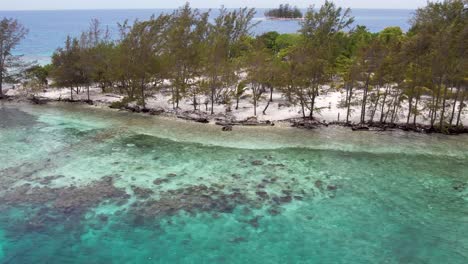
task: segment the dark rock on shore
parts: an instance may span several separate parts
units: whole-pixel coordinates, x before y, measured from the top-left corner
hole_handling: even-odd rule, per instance
[[[356,126],[353,126],[352,129],[354,131],[368,131],[369,129],[369,127],[367,126],[360,125]]]
[[[200,123],[209,123],[209,121],[207,117],[204,117],[198,114],[190,113],[183,113],[185,114],[177,115],[177,118],[185,120],[192,121]]]
[[[31,99],[30,97],[30,101],[34,104],[40,105],[47,104],[50,100],[46,98],[39,97],[33,96]]]
[[[222,131],[232,131],[233,129],[234,128],[230,125],[226,125],[228,126],[223,126],[222,129]]]
[[[328,123],[324,122],[321,122],[315,119],[303,118],[299,119],[296,119],[286,120],[290,122],[292,127],[300,128],[305,129],[315,129],[324,126],[328,126]]]

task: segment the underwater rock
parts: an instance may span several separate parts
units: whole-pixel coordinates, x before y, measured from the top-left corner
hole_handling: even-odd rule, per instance
[[[323,185],[323,181],[319,180],[316,180],[314,184],[316,188],[321,189],[322,189]]]
[[[41,178],[38,182],[43,185],[48,185],[53,181],[57,179],[63,178],[66,176],[61,175],[58,175],[54,176],[47,176],[43,178]]]
[[[456,191],[458,192],[462,192],[466,189],[467,183],[459,182],[457,183],[455,183],[452,188]]]
[[[131,186],[131,188],[134,193],[137,197],[141,199],[145,199],[149,198],[153,193],[154,195],[154,191],[150,190],[152,189],[138,187],[136,186]]]
[[[285,196],[279,198],[280,203],[288,203],[292,202],[292,197],[289,195]]]
[[[161,184],[169,182],[169,180],[165,178],[160,178],[162,179],[155,179],[153,182],[153,184],[157,185],[161,185]]]
[[[275,216],[281,214],[281,212],[279,208],[270,208],[268,211],[269,214],[273,216]]]
[[[172,215],[180,211],[185,211],[189,213],[204,212],[211,212],[230,213],[235,209],[237,205],[248,204],[249,200],[240,192],[236,192],[229,194],[221,194],[218,189],[211,187],[209,188],[205,185],[197,185],[179,189],[160,193],[159,199],[153,199],[141,202],[133,206],[131,210],[136,210],[140,214],[146,217],[154,217],[168,215]]]
[[[260,160],[255,160],[250,163],[255,166],[259,166],[264,165],[264,162]]]
[[[248,222],[252,227],[257,228],[259,227],[259,221],[261,218],[261,216],[258,216],[254,217],[255,218],[249,220]]]
[[[248,240],[246,238],[242,237],[237,237],[232,239],[228,242],[234,243],[238,243],[245,242]]]
[[[303,197],[301,196],[294,196],[294,199],[297,200],[302,201],[303,199]]]
[[[108,222],[108,216],[103,214],[99,214],[101,215],[98,215],[98,219],[102,222]]]
[[[170,173],[166,175],[167,177],[172,178],[177,176],[177,174],[175,173]]]
[[[94,207],[107,200],[115,202],[123,200],[128,200],[129,196],[123,189],[117,188],[113,185],[113,178],[109,176],[105,176],[101,180],[93,182],[88,185],[79,187],[74,186],[57,188],[43,187],[27,185],[27,184],[11,189],[0,196],[0,203],[5,205],[16,206],[14,205],[32,204],[47,205],[50,210],[54,210],[61,213],[70,214],[79,214],[83,213],[92,207]]]
[[[337,190],[338,187],[335,185],[328,185],[327,188],[327,190],[332,191]]]
[[[258,191],[256,192],[257,196],[258,196],[263,199],[268,199],[269,197],[268,193],[264,191]]]

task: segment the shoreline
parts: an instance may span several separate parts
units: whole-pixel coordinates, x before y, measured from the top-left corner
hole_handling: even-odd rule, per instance
[[[416,125],[403,123],[391,123],[369,122],[362,124],[352,122],[348,123],[341,121],[330,121],[298,117],[268,120],[259,119],[253,116],[245,119],[237,120],[235,116],[219,113],[212,115],[200,110],[167,109],[162,107],[151,107],[143,108],[137,105],[128,104],[121,107],[114,107],[109,100],[103,100],[93,98],[89,101],[85,99],[54,98],[43,96],[6,95],[2,100],[11,102],[35,104],[38,105],[46,104],[50,102],[57,102],[79,104],[85,104],[103,109],[108,109],[142,114],[146,115],[159,116],[176,120],[183,120],[188,122],[192,122],[219,126],[222,131],[232,131],[236,126],[251,127],[285,127],[302,129],[307,130],[317,129],[322,127],[337,126],[347,128],[352,132],[357,131],[384,132],[389,132],[397,130],[408,132],[427,134],[438,133],[436,134],[453,135],[468,134],[468,127],[450,128],[446,131],[442,131],[429,125],[417,123]],[[116,98],[115,95],[107,94],[109,98]]]
[[[210,114],[208,105],[201,103],[203,98],[199,98],[198,109],[194,110],[193,103],[189,100],[180,101],[179,109],[173,109],[169,102],[170,96],[162,91],[148,98],[145,109],[133,102],[127,103],[122,103],[123,95],[112,93],[103,93],[100,88],[94,87],[90,89],[90,101],[88,101],[86,91],[73,95],[73,100],[70,99],[69,89],[65,88],[46,89],[34,95],[22,93],[21,89],[8,89],[3,100],[21,102],[26,102],[34,104],[45,104],[49,102],[63,102],[87,104],[107,108],[156,116],[161,116],[205,124],[217,125],[224,131],[230,131],[237,126],[290,127],[302,129],[313,129],[330,126],[338,126],[348,128],[352,131],[375,131],[379,132],[399,130],[426,134],[437,133],[449,135],[468,134],[468,127],[451,127],[443,131],[426,123],[416,122],[416,125],[403,123],[398,120],[405,119],[404,114],[405,106],[402,106],[402,113],[398,114],[397,121],[393,123],[373,121],[368,121],[363,124],[356,122],[358,109],[352,109],[352,114],[348,123],[340,120],[340,116],[346,116],[346,109],[340,106],[343,94],[339,91],[333,91],[323,95],[317,102],[318,109],[313,119],[302,117],[299,106],[289,105],[279,93],[273,93],[273,101],[264,100],[257,105],[257,116],[253,116],[253,106],[248,99],[243,98],[239,101],[238,108],[234,109],[232,104],[228,105],[220,104],[213,107],[214,114]]]

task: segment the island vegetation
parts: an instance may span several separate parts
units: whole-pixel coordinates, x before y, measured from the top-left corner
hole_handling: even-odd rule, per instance
[[[277,8],[275,9],[271,9],[265,12],[265,16],[268,18],[281,19],[299,19],[303,17],[303,14],[300,9],[296,6],[293,7],[288,4],[282,4]]]
[[[163,14],[145,21],[124,22],[119,25],[119,38],[114,40],[98,20],[93,20],[89,29],[79,37],[68,37],[63,47],[56,50],[52,58],[52,64],[46,67],[36,66],[24,72],[21,79],[25,84],[42,89],[51,78],[55,87],[68,87],[71,101],[74,95],[85,92],[89,95],[89,88],[97,86],[103,91],[121,94],[126,97],[113,107],[134,103],[147,110],[147,99],[161,92],[168,92],[173,109],[178,109],[182,100],[190,100],[194,110],[214,115],[216,105],[225,105],[227,110],[238,107],[240,99],[252,103],[252,114],[257,117],[259,102],[267,102],[266,107],[260,110],[264,115],[273,99],[273,93],[279,93],[291,106],[299,106],[303,120],[314,120],[321,109],[316,105],[319,98],[333,91],[340,91],[346,95],[338,106],[347,109],[343,124],[350,124],[352,115],[359,114],[359,125],[404,123],[408,127],[417,126],[417,120],[425,120],[431,131],[448,132],[463,128],[462,119],[468,98],[467,82],[468,78],[468,12],[462,0],[446,0],[442,2],[429,2],[426,7],[418,9],[411,21],[412,28],[406,33],[397,27],[390,27],[373,34],[364,26],[355,25],[350,9],[343,9],[328,1],[321,7],[307,9],[298,34],[282,34],[270,32],[257,36],[251,35],[255,10],[246,8],[237,10],[222,9],[214,20],[209,19],[209,13],[192,8],[187,4],[170,14]],[[26,31],[14,20],[3,20],[0,37],[16,44]],[[12,66],[11,44],[2,47],[2,77]],[[5,36],[5,28],[15,33],[16,37]]]

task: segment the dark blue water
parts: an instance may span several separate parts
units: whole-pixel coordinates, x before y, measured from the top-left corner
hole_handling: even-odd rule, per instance
[[[122,22],[126,19],[132,21],[136,19],[147,19],[153,14],[157,15],[163,12],[172,12],[172,10],[166,10],[160,9],[154,10],[148,9],[146,10],[84,10],[62,11],[0,11],[0,17],[10,17],[19,19],[30,31],[26,40],[17,48],[16,53],[25,55],[26,58],[37,60],[42,63],[46,63],[50,60],[50,56],[57,47],[62,46],[67,35],[78,36],[80,32],[88,28],[90,20],[97,17],[104,25],[108,26],[113,34],[117,34],[117,23]],[[390,26],[399,26],[406,31],[409,27],[409,20],[414,10],[406,10],[354,9],[353,14],[356,19],[356,24],[364,25],[368,27],[371,31],[376,32]],[[262,22],[251,32],[254,34],[259,34],[270,31],[277,31],[281,33],[295,33],[299,28],[299,23],[296,21],[280,21],[266,20],[264,16],[264,9],[258,9],[255,20]],[[211,15],[216,16],[218,10],[213,10]]]

